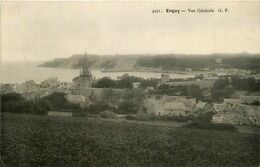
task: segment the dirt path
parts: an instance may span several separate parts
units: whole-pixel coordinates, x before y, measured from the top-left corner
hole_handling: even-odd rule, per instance
[[[119,118],[121,119],[112,119],[96,118],[92,118],[88,117],[88,119],[93,120],[97,120],[111,122],[120,123],[124,123],[137,124],[141,125],[158,126],[169,127],[174,128],[181,127],[189,123],[185,122],[181,122],[171,121],[142,121],[130,120]],[[260,134],[260,127],[241,126],[235,126],[240,133],[256,134]]]
[[[169,121],[139,121],[133,120],[121,119],[123,118],[119,119],[111,119],[95,118],[87,118],[90,119],[104,121],[112,122],[123,123],[129,123],[134,124],[147,125],[156,126],[173,127],[180,127],[188,123],[185,122],[181,122]]]

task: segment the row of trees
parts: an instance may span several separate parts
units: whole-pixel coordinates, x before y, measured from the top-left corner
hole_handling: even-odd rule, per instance
[[[1,95],[1,111],[4,112],[19,113],[38,114],[42,115],[47,114],[47,111],[73,111],[75,114],[84,112],[86,115],[87,113],[94,114],[99,114],[103,111],[108,110],[121,114],[133,114],[137,113],[140,106],[145,96],[143,92],[137,90],[127,89],[125,94],[120,95],[111,89],[105,89],[104,92],[104,97],[103,101],[97,101],[93,102],[89,105],[84,108],[80,108],[79,105],[69,103],[65,97],[65,94],[61,93],[54,93],[48,96],[38,99],[28,101],[23,98],[21,94],[15,93],[10,93]],[[115,103],[117,105],[111,105]]]
[[[215,81],[215,82],[211,91],[212,95],[212,100],[215,101],[221,102],[225,98],[231,98],[235,91],[246,91],[253,92],[260,91],[260,81],[258,81],[251,77],[247,78],[242,78],[237,76],[233,76],[231,77],[223,77]]]
[[[22,96],[21,94],[15,93],[7,93],[9,94],[5,94],[1,95],[1,111],[4,112],[20,113],[39,114],[45,114],[48,112],[46,111],[54,110],[58,111],[59,110],[64,110],[62,111],[71,110],[78,110],[80,106],[69,103],[66,98],[65,98],[63,93],[54,93],[48,96],[38,99],[26,101]]]
[[[123,95],[116,92],[112,89],[104,89],[103,101],[97,101],[93,103],[92,103],[84,109],[84,112],[94,114],[100,114],[102,111],[109,110],[119,114],[136,114],[138,111],[145,97],[145,94],[141,91],[133,89],[126,89],[126,91]]]
[[[108,77],[104,77],[98,80],[93,86],[97,88],[118,88],[120,89],[131,88],[133,87],[132,83],[135,82],[140,82],[140,86],[141,88],[145,88],[149,86],[156,87],[158,83],[158,80],[156,79],[145,79],[137,77],[125,75],[120,79],[118,80],[114,80]]]
[[[185,86],[174,86],[168,85],[162,84],[164,85],[160,85],[155,92],[157,94],[161,95],[178,96],[187,96],[191,98],[196,98],[198,100],[203,100],[205,99],[203,95],[202,91],[199,86],[195,85]]]
[[[258,80],[256,80],[252,77],[247,78],[243,78],[236,76],[232,76],[231,79],[231,83],[230,83],[233,87],[233,88],[237,90],[252,91],[252,92],[255,91],[260,91],[260,81]]]
[[[170,70],[179,69],[183,70],[186,68],[190,68],[194,70],[200,70],[203,68],[209,68],[213,69],[218,67],[218,64],[216,62],[216,58],[220,58],[222,59],[222,63],[221,64],[223,68],[232,68],[243,69],[260,70],[260,60],[259,55],[255,54],[254,56],[253,54],[241,53],[240,55],[232,56],[225,55],[219,54],[214,54],[207,56],[196,55],[190,56],[182,56],[170,54],[168,55],[160,55],[154,56],[140,57],[137,62],[137,65],[143,67],[161,68],[165,70]]]

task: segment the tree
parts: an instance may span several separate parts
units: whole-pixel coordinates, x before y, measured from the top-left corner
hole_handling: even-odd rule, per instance
[[[142,81],[141,79],[140,86],[142,88],[146,88],[150,86],[154,88],[156,88],[158,84],[158,80],[156,79],[147,79],[145,80],[144,78]]]
[[[99,114],[104,111],[106,110],[110,110],[113,111],[114,109],[115,108],[111,107],[107,104],[103,102],[96,102],[91,104],[85,109],[85,110],[90,113],[93,114]]]
[[[200,88],[198,85],[190,85],[189,87],[188,85],[187,92],[188,96],[195,98],[198,100],[203,100],[204,98],[204,97]]]
[[[123,100],[119,105],[118,109],[118,113],[125,114],[135,114],[137,113],[140,106],[142,104],[145,97],[144,93],[138,90],[129,90],[131,89],[127,90],[123,98]]]
[[[110,78],[106,77],[104,77],[99,80],[97,82],[95,86],[97,88],[114,88],[116,85],[115,81]]]
[[[108,89],[103,89],[102,96],[103,101],[106,102],[115,102],[118,98],[119,95],[111,88],[106,88]]]
[[[1,111],[4,112],[19,113],[23,113],[27,112],[30,106],[28,102],[23,98],[21,94],[15,93],[9,93],[1,95]]]
[[[231,97],[231,96],[234,92],[234,90],[232,86],[230,85],[229,80],[229,79],[225,77],[226,78],[221,78],[215,81],[215,82],[211,91],[212,95],[212,100],[215,101],[222,102],[224,98],[228,98]]]
[[[17,93],[9,93],[1,95],[1,103],[3,103],[13,101],[25,101],[25,100],[22,96],[21,94]]]
[[[42,104],[49,104],[50,108],[51,109],[56,110],[70,108],[70,104],[66,98],[65,99],[65,95],[64,93],[54,92],[54,93],[48,96],[41,98],[43,99],[38,99],[40,100]]]
[[[237,76],[233,76],[232,78],[231,76],[231,84],[234,88],[238,90],[251,91],[258,91],[259,89],[259,82],[256,81],[253,77],[245,78],[241,78]]]

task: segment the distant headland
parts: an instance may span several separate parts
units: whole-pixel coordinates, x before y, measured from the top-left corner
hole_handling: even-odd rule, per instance
[[[125,71],[152,71],[156,72],[169,71],[185,71],[188,69],[194,71],[213,70],[217,68],[232,69],[260,70],[260,54],[242,53],[234,53],[230,54],[224,53],[216,53],[214,54],[201,55],[197,54],[161,54],[149,55],[145,54],[127,55],[100,55],[88,54],[88,63],[92,69],[100,69],[105,72],[106,71],[112,72]],[[84,59],[84,54],[75,54],[68,58],[58,58],[51,61],[44,62],[44,63],[39,65],[40,67],[59,68],[65,68],[76,69],[80,67],[80,62]]]

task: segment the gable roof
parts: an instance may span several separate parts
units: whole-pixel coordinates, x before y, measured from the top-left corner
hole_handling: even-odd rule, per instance
[[[196,99],[194,98],[190,99],[181,99],[176,101],[178,102],[185,103],[183,104],[187,107],[194,107],[196,104]]]
[[[195,107],[198,108],[202,108],[200,109],[204,108],[207,103],[205,102],[199,101],[196,105]]]
[[[184,104],[179,102],[167,102],[162,105],[163,109],[167,109],[178,110],[185,110],[186,108]]]
[[[234,104],[233,107],[233,111],[239,113],[246,113],[250,111],[253,111],[254,110],[253,107],[248,105],[242,104],[236,103],[238,104]]]
[[[224,101],[224,103],[233,104],[234,103],[238,103],[240,101],[237,99],[229,99],[225,98]]]
[[[67,98],[68,101],[74,103],[82,103],[86,102],[86,100],[84,96],[80,95],[68,95]]]
[[[224,112],[232,110],[231,109],[229,105],[225,104],[214,104],[213,107],[214,108],[216,112]]]

